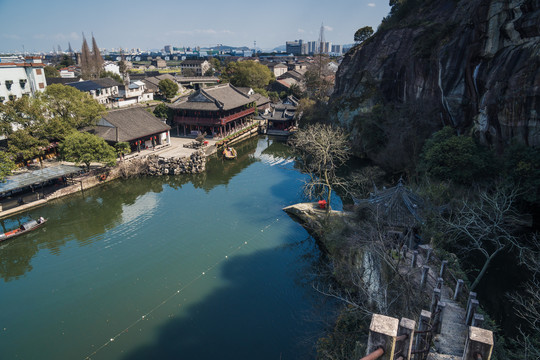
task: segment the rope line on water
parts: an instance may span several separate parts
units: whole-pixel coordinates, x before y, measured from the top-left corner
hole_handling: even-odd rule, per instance
[[[237,252],[245,246],[251,241],[255,239],[258,234],[253,236],[239,245],[232,251],[219,260],[179,289],[166,298],[157,305],[128,326],[123,330],[119,332],[94,351],[85,357],[85,360],[88,360],[104,348],[109,345],[122,335],[138,324],[150,315],[197,281],[203,277],[221,263],[226,260],[232,255]],[[280,218],[277,218],[269,224],[262,228],[259,232],[263,232],[278,222]]]

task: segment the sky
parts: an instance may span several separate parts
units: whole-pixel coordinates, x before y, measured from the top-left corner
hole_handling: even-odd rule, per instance
[[[229,0],[161,0],[157,1],[141,0],[92,0],[88,1],[58,0],[28,0],[22,1],[0,0],[1,31],[0,36],[0,53],[19,52],[50,52],[60,46],[62,50],[67,50],[69,42],[74,50],[80,50],[83,32],[91,45],[92,32],[100,49],[162,49],[166,44],[178,47],[191,46],[212,47],[218,44],[253,47],[255,41],[258,48],[269,50],[293,40],[313,41],[318,39],[321,25],[324,24],[326,41],[341,45],[353,43],[354,32],[360,27],[371,26],[375,30],[389,10],[388,0],[285,0],[263,1]]]

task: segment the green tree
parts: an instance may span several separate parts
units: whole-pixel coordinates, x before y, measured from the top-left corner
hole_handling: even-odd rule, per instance
[[[299,99],[303,97],[304,97],[304,93],[299,84],[292,84],[289,89],[289,94],[294,96]]]
[[[123,84],[123,80],[121,76],[116,73],[109,71],[102,71],[100,74],[100,78],[111,78],[120,83]]]
[[[46,122],[44,130],[54,133],[56,138],[63,139],[68,133],[67,129],[80,129],[87,126],[95,125],[99,119],[103,117],[106,113],[106,108],[100,104],[88,94],[80,91],[72,87],[59,84],[52,84],[46,88],[45,92],[41,95],[51,119]]]
[[[169,118],[171,114],[172,113],[170,108],[166,105],[164,103],[160,103],[154,108],[153,113],[157,118],[164,119],[169,119]]]
[[[44,68],[45,76],[48,78],[55,78],[60,76],[59,72],[55,67],[51,66],[45,66]]]
[[[22,97],[15,100],[4,103],[0,103],[0,135],[8,136],[17,128],[23,128],[25,129],[36,126],[44,120],[44,114],[46,110],[43,103],[40,98],[26,97]]]
[[[225,69],[222,75],[222,82],[230,82],[232,85],[240,87],[265,88],[270,82],[274,80],[274,76],[269,68],[257,62],[250,60],[245,61],[235,62],[230,62]]]
[[[12,170],[15,168],[15,164],[12,160],[11,155],[7,153],[4,151],[0,151],[0,182],[4,181],[6,177],[10,175]]]
[[[175,97],[179,89],[179,88],[178,84],[173,81],[169,79],[166,79],[159,81],[158,86],[159,89],[162,94],[168,99]]]
[[[60,144],[59,149],[61,154],[65,160],[73,162],[77,164],[84,164],[89,170],[91,162],[101,162],[108,166],[113,166],[116,162],[115,149],[106,143],[105,140],[95,135],[88,133],[75,131],[66,137],[64,141]]]
[[[119,157],[123,157],[125,154],[129,154],[131,152],[131,148],[128,142],[119,142],[115,144],[115,148],[116,152]]]
[[[531,148],[523,144],[515,143],[506,149],[503,157],[504,161],[505,178],[510,187],[517,187],[521,189],[519,198],[529,203],[540,203],[540,149]]]
[[[364,42],[366,40],[373,35],[374,32],[372,27],[368,26],[359,29],[355,32],[354,37],[354,41],[358,43]]]
[[[488,177],[492,174],[494,161],[493,157],[489,151],[481,146],[475,143],[471,137],[455,135],[454,131],[451,127],[446,127],[435,133],[426,142],[423,147],[420,162],[420,169],[432,177],[441,180],[451,180],[458,183],[465,184],[470,184],[475,181]]]
[[[41,157],[44,152],[44,148],[49,145],[48,141],[35,136],[31,133],[29,129],[19,129],[8,136],[8,150],[17,160],[24,161],[40,157],[40,164],[41,162]]]

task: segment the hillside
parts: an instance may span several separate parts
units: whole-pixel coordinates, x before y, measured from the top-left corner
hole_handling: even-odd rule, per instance
[[[474,132],[482,142],[502,151],[512,138],[535,148],[540,143],[540,0],[404,0],[393,9],[373,37],[351,49],[346,55],[337,73],[335,89],[330,102],[335,110],[335,120],[350,129],[354,138],[354,150],[359,155],[366,156],[391,169],[396,170],[412,166],[425,138],[445,125],[451,125],[461,133]]]

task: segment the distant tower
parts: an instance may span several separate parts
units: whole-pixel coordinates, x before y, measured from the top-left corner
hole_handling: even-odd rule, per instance
[[[254,52],[256,52],[256,40],[254,40]]]
[[[71,56],[73,54],[73,50],[71,46],[70,42],[68,42],[68,52]]]
[[[323,54],[324,52],[325,45],[324,26],[322,22],[321,25],[320,32],[318,42],[318,47],[317,51],[319,54]]]

